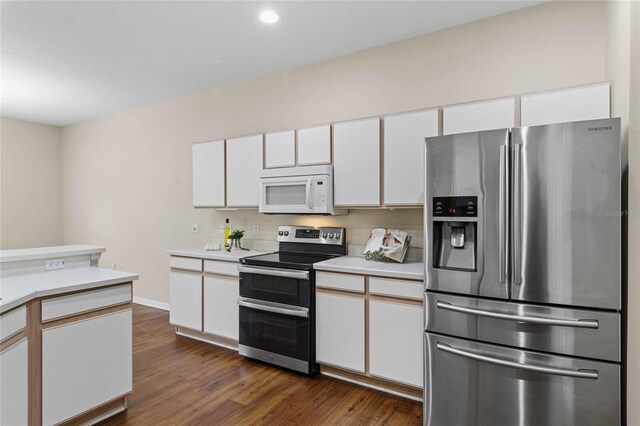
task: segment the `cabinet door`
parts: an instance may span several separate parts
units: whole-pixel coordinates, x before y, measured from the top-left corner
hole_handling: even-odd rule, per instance
[[[610,118],[610,92],[609,83],[599,85],[547,92],[522,96],[521,101],[521,126],[543,125],[556,123]]]
[[[316,127],[303,129],[298,129],[297,140],[297,161],[298,165],[331,164],[331,131],[330,124]]]
[[[194,273],[175,271],[170,271],[170,323],[177,326],[181,326],[196,330],[202,330],[202,277],[199,273]]]
[[[384,203],[390,205],[424,204],[424,137],[438,136],[438,110],[431,110],[386,117],[384,121]]]
[[[127,310],[75,322],[43,330],[42,335],[42,413],[43,425],[56,424],[102,404],[132,392],[132,310]]]
[[[262,135],[256,135],[247,137],[227,140],[227,205],[233,207],[258,207],[259,183],[259,175],[263,165],[263,152]]]
[[[498,129],[510,128],[514,126],[515,114],[515,102],[514,98],[496,100],[466,104],[449,107],[443,109],[443,135],[471,132]]]
[[[336,205],[349,206],[380,206],[380,121],[378,118],[334,124],[334,201]]]
[[[369,305],[369,365],[371,374],[383,378],[418,387],[423,387],[423,314],[422,306],[370,300]]]
[[[225,204],[225,151],[224,140],[210,142],[193,144],[192,149],[193,197],[193,205],[196,207],[223,207]]]
[[[5,425],[26,425],[28,422],[28,340],[26,337],[16,343],[0,352],[0,424]]]
[[[293,130],[283,132],[269,133],[265,135],[265,168],[286,167],[295,166],[295,134]]]
[[[365,371],[365,302],[363,298],[354,295],[354,297],[322,293],[318,292],[316,296],[316,358],[318,363],[324,363],[362,373]]]
[[[239,311],[237,302],[239,297],[239,280],[235,278],[204,276],[204,330],[205,332],[232,339],[238,340],[239,326]]]

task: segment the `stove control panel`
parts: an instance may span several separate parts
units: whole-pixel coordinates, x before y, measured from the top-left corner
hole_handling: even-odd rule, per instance
[[[341,245],[345,245],[346,240],[345,235],[345,228],[327,227],[322,227],[284,226],[279,226],[277,233],[277,242],[297,242],[321,244]]]

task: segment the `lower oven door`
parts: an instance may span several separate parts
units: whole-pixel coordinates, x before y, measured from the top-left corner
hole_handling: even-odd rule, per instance
[[[291,306],[245,298],[240,298],[238,302],[239,306],[239,354],[305,373],[310,373],[312,348],[311,343],[311,320],[308,308]]]
[[[619,425],[621,421],[621,387],[620,364],[603,362],[522,350],[433,334],[425,333],[426,364],[425,375],[424,424],[433,426],[446,425],[489,425],[493,426],[530,425]]]
[[[289,305],[309,307],[311,303],[312,296],[311,291],[310,272],[308,271],[243,265],[239,265],[238,269],[240,273],[240,281],[239,292],[241,297],[266,301]]]

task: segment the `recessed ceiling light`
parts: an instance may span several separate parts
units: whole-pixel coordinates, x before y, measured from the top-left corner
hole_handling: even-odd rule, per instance
[[[279,20],[279,16],[273,11],[269,10],[266,10],[260,13],[259,19],[264,23],[271,24],[275,23]]]

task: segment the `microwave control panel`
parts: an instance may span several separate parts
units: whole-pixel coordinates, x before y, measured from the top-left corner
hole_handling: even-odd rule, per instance
[[[318,179],[313,181],[313,186],[314,208],[320,209],[326,207],[327,189],[327,181],[324,179]]]

